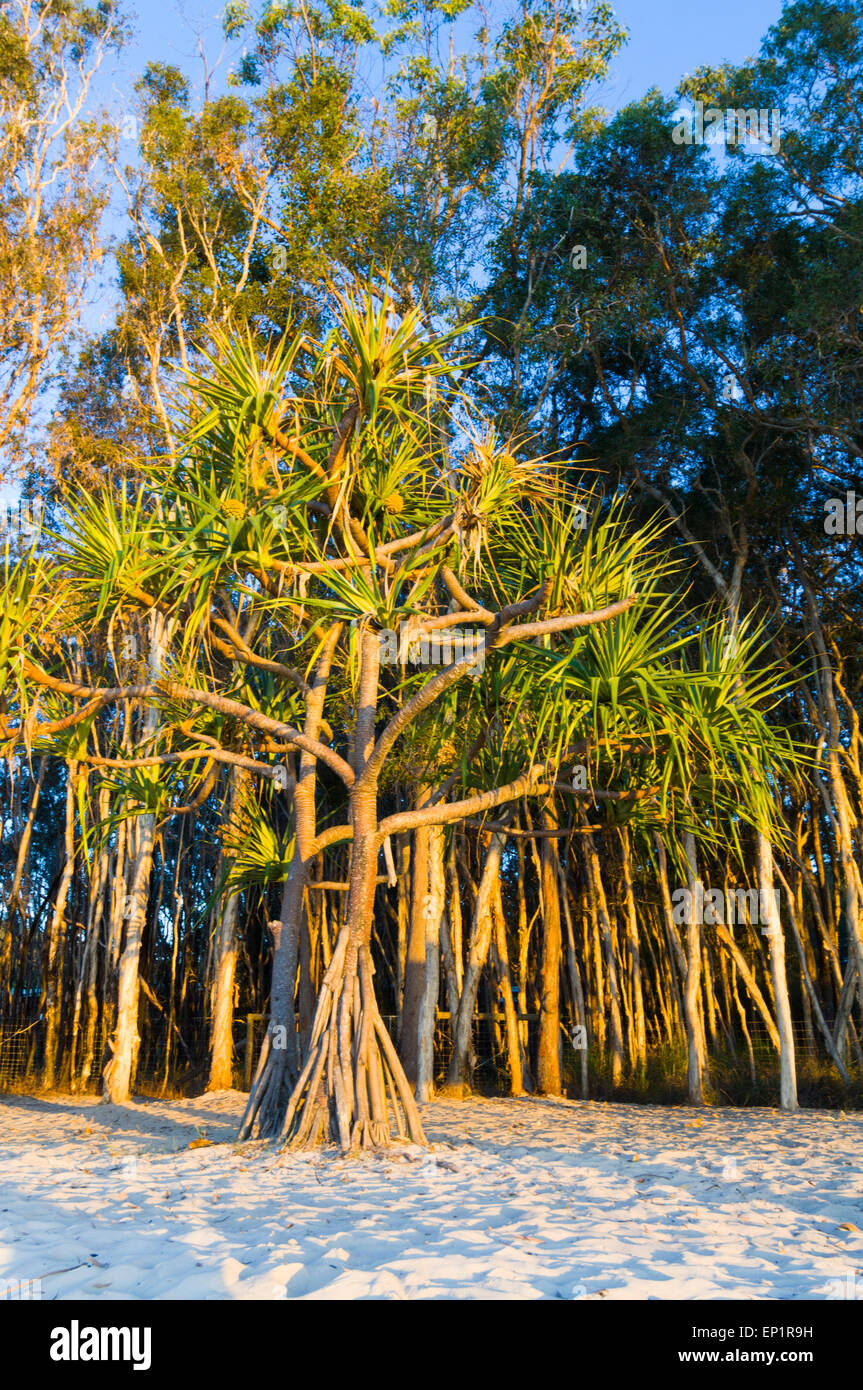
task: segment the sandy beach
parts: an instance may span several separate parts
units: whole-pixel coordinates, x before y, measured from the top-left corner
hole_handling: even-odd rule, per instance
[[[411,1147],[344,1159],[333,1150],[284,1155],[268,1142],[235,1143],[244,1094],[224,1092],[176,1101],[141,1100],[124,1107],[105,1105],[92,1096],[0,1097],[0,1285],[10,1297],[113,1299],[826,1299],[863,1298],[863,1115],[806,1111],[792,1117],[772,1110],[706,1110],[528,1099],[437,1100],[422,1111],[432,1151]]]

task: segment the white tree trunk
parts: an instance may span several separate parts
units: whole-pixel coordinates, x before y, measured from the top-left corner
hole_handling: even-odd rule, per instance
[[[444,903],[444,826],[436,826],[429,829],[428,860],[428,880],[424,906],[426,932],[425,969],[425,984],[421,1002],[418,1030],[418,1058],[417,1081],[415,1094],[418,1102],[424,1103],[432,1100],[434,1077],[434,1041],[440,974],[440,934]]]
[[[689,1102],[695,1105],[704,1105],[703,1081],[705,1058],[703,1035],[698,1010],[701,969],[701,908],[703,901],[703,887],[698,876],[696,847],[694,835],[688,831],[683,842],[688,866],[688,883],[690,898],[690,907],[687,928],[687,964],[684,997],[684,1009],[688,1051],[688,1064],[687,1073]]]
[[[240,894],[234,891],[222,905],[216,943],[212,987],[211,1051],[208,1091],[231,1089],[233,1082],[233,1030],[235,978],[237,958],[237,926]]]
[[[111,1058],[106,1067],[103,1080],[103,1098],[122,1105],[129,1099],[136,1069],[140,1038],[138,1030],[139,984],[139,965],[146,917],[155,835],[155,814],[147,813],[130,820],[127,885],[123,915],[125,919],[125,935],[120,960],[115,1029],[111,1041]],[[167,626],[162,614],[155,610],[150,615],[148,665],[149,678],[153,683],[161,678],[168,639]],[[143,722],[143,734],[146,739],[154,733],[158,723],[158,713],[155,707],[147,706]]]
[[[795,1049],[785,964],[785,945],[778,905],[778,896],[774,892],[773,852],[769,839],[759,830],[757,841],[760,902],[767,921],[762,919],[762,929],[767,938],[780,1044],[780,1103],[782,1109],[792,1111],[798,1109]]]
[[[219,921],[213,953],[212,986],[211,1052],[208,1085],[210,1091],[231,1089],[233,1082],[233,1027],[235,978],[238,953],[237,932],[240,898],[240,892],[227,890],[221,902]],[[245,799],[250,781],[250,774],[241,768],[233,767],[230,779],[230,801],[226,829],[234,842],[241,833],[245,820]]]
[[[45,1007],[46,1024],[45,1057],[43,1083],[47,1089],[53,1088],[56,1081],[56,1067],[60,1038],[63,986],[63,942],[66,926],[67,900],[75,866],[74,837],[77,764],[71,760],[67,765],[67,778],[63,868],[57,891],[48,934],[48,953]]]

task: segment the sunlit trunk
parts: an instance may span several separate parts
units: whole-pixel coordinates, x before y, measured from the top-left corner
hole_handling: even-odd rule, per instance
[[[469,1061],[472,1025],[480,979],[487,956],[493,932],[492,894],[498,877],[505,836],[493,831],[489,839],[473,912],[468,944],[468,954],[463,986],[453,1030],[453,1047],[447,1084],[458,1087],[469,1083]]]
[[[609,997],[611,1062],[613,1084],[619,1084],[623,1074],[624,1050],[619,983],[611,922],[593,834],[584,834],[585,861],[595,901],[598,923],[604,951]]]
[[[371,939],[380,838],[377,809],[378,782],[366,771],[373,746],[378,689],[379,645],[376,632],[365,631],[361,636],[358,708],[353,751],[354,782],[349,794],[352,849],[346,920],[321,987],[304,1062],[287,1107],[282,1133],[293,1148],[314,1144],[328,1137],[338,1142],[343,1151],[386,1145],[390,1140],[393,1121],[399,1138],[426,1143],[416,1104],[398,1055],[381,1018],[374,992]]]
[[[418,1101],[426,1102],[432,1099],[434,1079],[434,1044],[440,977],[440,941],[444,902],[445,874],[444,866],[445,832],[442,826],[430,827],[427,855],[427,885],[423,908],[425,936],[424,988],[419,1012],[416,1097]]]
[[[686,937],[686,971],[684,997],[684,1011],[688,1053],[687,1074],[688,1096],[690,1104],[704,1105],[703,1085],[705,1065],[705,1057],[702,1027],[698,1009],[701,969],[701,931],[700,910],[703,899],[703,890],[698,874],[695,839],[691,832],[687,832],[684,843],[688,872],[689,906]]]
[[[103,1073],[103,1096],[114,1103],[125,1103],[129,1098],[134,1080],[140,1041],[138,1027],[140,958],[146,921],[155,837],[155,815],[149,811],[131,817],[127,833],[126,888],[125,900],[120,908],[120,921],[125,923],[122,948],[120,953],[115,1027],[110,1041],[111,1055]],[[169,640],[168,625],[159,610],[152,610],[149,620],[148,676],[155,683],[162,677]],[[142,719],[142,736],[145,741],[150,739],[159,725],[158,709],[149,704]]]
[[[542,1094],[561,1095],[560,1050],[560,1001],[561,923],[557,868],[557,845],[551,834],[542,838],[541,851],[542,883],[542,945],[540,963],[540,1015],[537,1063],[537,1088]],[[551,832],[557,828],[557,822],[552,810],[546,808],[541,819],[542,828]]]
[[[230,1089],[233,1084],[233,1033],[235,977],[238,952],[237,927],[241,894],[236,887],[225,890],[220,906],[219,920],[214,943],[212,970],[210,1061],[208,1089],[212,1091]],[[232,767],[230,775],[229,805],[224,833],[231,844],[240,838],[247,821],[246,799],[250,792],[250,774],[240,767]],[[230,848],[224,862],[230,866]]]
[[[403,995],[399,1036],[399,1053],[407,1077],[412,1085],[416,1085],[419,1065],[419,1036],[420,1014],[426,986],[427,940],[428,933],[426,912],[429,898],[429,856],[430,828],[422,826],[414,832],[411,859],[411,889],[410,912],[407,930]],[[431,789],[426,785],[418,789],[414,802],[416,809],[422,809],[427,804]]]
[[[773,855],[771,844],[766,835],[759,831],[757,838],[759,894],[761,903],[766,909],[767,921],[763,925],[767,937],[780,1043],[780,1104],[785,1111],[798,1109],[796,1078],[796,1062],[791,1010],[788,993],[785,960],[785,946],[777,900],[774,890]]]
[[[70,761],[67,765],[67,777],[63,850],[64,860],[48,931],[46,987],[44,1008],[46,1021],[43,1085],[47,1088],[53,1088],[56,1082],[62,1011],[67,900],[74,870],[75,856],[74,831],[77,764]]]

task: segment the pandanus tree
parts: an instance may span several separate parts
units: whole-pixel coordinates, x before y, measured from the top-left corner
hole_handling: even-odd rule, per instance
[[[653,843],[667,928],[684,976],[683,1008],[688,1050],[688,1089],[691,1102],[703,1103],[706,1066],[698,1004],[703,948],[703,924],[714,927],[722,947],[729,950],[762,1009],[763,1001],[722,915],[700,912],[703,894],[698,865],[699,848],[722,861],[738,863],[745,873],[747,837],[779,845],[787,842],[783,808],[790,789],[798,785],[805,754],[787,726],[786,697],[794,676],[770,658],[771,642],[764,623],[748,617],[730,636],[724,612],[708,614],[696,625],[688,613],[663,628],[670,637],[665,662],[649,672],[615,664],[615,676],[623,678],[616,698],[623,698],[627,677],[645,685],[646,704],[627,702],[642,731],[631,725],[619,744],[634,736],[641,745],[629,762],[628,776],[652,787],[652,795],[604,802],[604,818]],[[779,921],[771,919],[766,935],[782,1038],[782,1077],[793,1074],[793,1050],[784,966],[784,947]],[[679,945],[671,910],[668,863],[688,893],[684,949]],[[626,642],[624,665],[637,656],[638,643],[648,624]],[[615,1043],[615,1076],[623,1065],[619,1027]],[[604,648],[606,664],[612,647],[600,633],[594,647]],[[628,878],[624,848],[624,881]]]
[[[415,313],[398,317],[386,292],[334,296],[332,330],[321,343],[296,333],[262,356],[251,342],[220,342],[209,376],[191,378],[179,454],[141,463],[136,500],[108,491],[69,499],[52,561],[32,555],[5,578],[12,604],[0,634],[4,700],[0,733],[4,747],[23,742],[100,767],[140,800],[143,774],[190,804],[208,795],[220,763],[268,780],[291,800],[292,830],[280,917],[275,923],[270,1020],[240,1134],[284,1137],[297,1146],[331,1137],[345,1150],[424,1136],[416,1101],[380,1014],[374,990],[371,933],[378,860],[395,834],[461,822],[530,797],[546,803],[576,758],[596,762],[591,787],[570,789],[577,799],[668,797],[671,765],[684,785],[717,751],[690,697],[699,681],[678,657],[685,643],[678,605],[665,591],[656,528],[629,532],[620,505],[585,525],[585,503],[559,472],[500,438],[461,391],[450,339],[424,336]],[[312,865],[325,850],[342,843],[351,847],[345,919],[320,990],[303,1056],[298,1056],[294,1011],[300,925]],[[407,750],[439,728],[439,773],[424,804],[381,815],[381,790]],[[101,680],[74,678],[52,663],[45,633],[71,605],[82,628],[104,632]],[[132,700],[153,711],[135,748],[96,752],[89,734],[101,709]],[[163,638],[134,675],[117,655],[117,640],[146,620]],[[46,597],[42,608],[20,601],[24,591]],[[739,757],[732,747],[723,755],[723,776]],[[134,1049],[134,1026],[119,1041]]]
[[[557,580],[550,601],[595,607],[628,568],[624,587],[638,590],[638,602],[610,622],[570,632],[562,642],[548,638],[511,647],[498,664],[496,688],[487,691],[502,738],[474,761],[472,777],[486,787],[543,748],[559,769],[544,815],[544,837],[566,826],[581,839],[590,895],[596,905],[608,972],[612,1074],[619,1081],[624,1065],[624,1043],[612,924],[602,884],[598,832],[615,826],[621,845],[628,951],[636,963],[634,980],[637,1048],[643,1060],[645,1043],[638,974],[638,926],[627,837],[632,833],[659,845],[662,880],[667,884],[666,848],[676,875],[697,905],[697,846],[744,864],[746,834],[784,844],[783,800],[798,780],[803,754],[785,725],[782,708],[792,677],[772,660],[766,626],[749,618],[729,635],[724,613],[691,611],[674,565],[658,549],[662,528],[628,528],[624,498],[603,507],[602,516],[573,545],[550,504],[509,527],[508,541],[517,555],[540,544],[548,550]],[[689,1046],[690,1099],[702,1101],[704,1063],[697,1003],[702,954],[702,925],[695,911],[687,923],[684,1008]],[[777,922],[767,935],[775,997],[784,1020],[783,1075],[793,1071],[781,932]],[[544,1037],[541,1011],[540,1056],[556,1054],[558,1026],[552,1011],[548,1017],[550,1036]],[[465,1066],[468,1033],[455,1042],[451,1080],[459,1079]],[[485,828],[506,833],[506,823],[487,820]],[[720,919],[723,945],[736,950]],[[507,573],[499,554],[496,573]]]

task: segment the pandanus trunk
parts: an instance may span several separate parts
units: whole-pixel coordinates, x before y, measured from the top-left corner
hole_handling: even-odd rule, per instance
[[[96,853],[91,878],[86,927],[86,941],[76,986],[71,1039],[72,1089],[82,1091],[86,1089],[93,1063],[93,1050],[98,1006],[95,992],[101,921],[108,895],[108,874],[110,862],[110,849],[104,843]],[[110,800],[109,788],[102,786],[98,794],[97,824],[107,820]],[[81,1045],[82,1017],[85,1021],[83,1029],[83,1047]]]
[[[463,977],[461,910],[455,848],[455,833],[451,837],[446,869],[445,904],[441,922],[441,949],[445,967],[448,1010],[452,1019],[457,1012]]]
[[[309,870],[309,844],[313,836],[308,817],[314,813],[301,790],[302,770],[295,795],[295,836],[294,851],[282,898],[280,917],[268,923],[273,942],[273,957],[268,1026],[239,1134],[240,1139],[251,1137],[267,1138],[279,1134],[298,1069],[296,1020],[294,1004],[297,972],[300,922]]]
[[[117,997],[116,1025],[111,1038],[111,1056],[104,1071],[103,1084],[103,1098],[117,1104],[124,1104],[129,1098],[134,1080],[140,1043],[138,1028],[139,982],[140,961],[147,910],[154,844],[155,816],[146,813],[135,820],[130,829],[130,874],[123,912],[125,930],[120,961]]]
[[[784,877],[780,875],[785,889],[790,921],[800,963],[805,992],[804,998],[808,998],[810,1008],[826,1046],[827,1051],[844,1082],[850,1085],[850,1078],[825,1019],[819,998],[813,982],[804,942],[805,925],[803,921],[800,900],[796,899]]]
[[[31,795],[29,809],[18,843],[15,868],[10,891],[5,904],[5,914],[0,920],[0,988],[3,992],[5,1006],[8,1010],[12,1002],[13,977],[12,964],[14,925],[16,918],[20,919],[23,930],[26,915],[25,908],[27,895],[22,886],[29,878],[30,847],[48,760],[43,756],[39,761],[39,768],[36,781]]]
[[[125,922],[117,994],[116,1024],[111,1039],[111,1055],[103,1074],[103,1096],[114,1103],[125,1103],[129,1098],[134,1080],[140,1043],[138,1028],[138,1012],[140,987],[139,968],[147,911],[155,838],[155,814],[146,813],[133,818],[128,836],[129,852],[125,901],[119,905],[119,920],[111,924],[118,943],[120,936],[120,923]],[[149,678],[155,682],[161,678],[169,640],[169,629],[161,614],[154,610],[150,617],[148,668]],[[158,713],[152,705],[145,710],[142,730],[144,740],[151,738],[158,726]]]
[[[412,1085],[416,1085],[419,1071],[420,1017],[426,986],[427,934],[427,911],[429,903],[429,855],[431,828],[419,827],[414,833],[411,860],[411,888],[410,913],[407,929],[403,997],[399,1035],[399,1053],[407,1077]],[[428,802],[431,789],[425,785],[418,790],[415,800],[416,809],[422,809]]]
[[[294,1007],[301,917],[314,850],[316,823],[315,797],[316,783],[316,759],[305,751],[300,754],[294,797],[294,851],[282,898],[280,920],[269,923],[273,938],[273,958],[270,1000],[270,1016],[255,1075],[238,1138],[273,1137],[281,1131],[298,1071],[296,1020]],[[309,737],[318,737],[332,658],[342,628],[337,624],[328,637],[316,666],[307,699],[304,732]]]
[[[633,1016],[632,1020],[633,1038],[632,1056],[636,1067],[642,1069],[646,1066],[647,1049],[642,967],[638,935],[638,925],[634,889],[629,833],[625,827],[620,830],[621,841],[626,931],[633,1000]]]
[[[396,1051],[380,1015],[373,988],[373,968],[370,946],[378,852],[376,789],[364,787],[352,793],[353,848],[347,916],[320,991],[305,1061],[287,1109],[283,1133],[293,1147],[312,1146],[329,1136],[345,1151],[386,1145],[392,1139],[391,1124],[393,1119],[398,1137],[422,1144],[425,1140],[416,1104]]]
[[[698,876],[695,839],[689,831],[685,838],[685,852],[688,866],[689,900],[684,1008],[688,1053],[687,1079],[690,1104],[704,1105],[703,1078],[705,1063],[705,1054],[702,1029],[698,1009],[701,969],[701,904],[703,900],[703,889]]]
[[[486,853],[472,918],[468,947],[468,957],[453,1035],[453,1048],[447,1082],[452,1086],[462,1086],[468,1083],[472,1023],[480,979],[492,938],[494,923],[491,899],[497,883],[505,836],[492,832]]]
[[[417,1074],[416,1097],[421,1103],[432,1100],[434,1081],[434,1040],[440,979],[441,929],[444,906],[444,866],[445,832],[442,826],[430,827],[427,861],[427,888],[423,905],[424,941],[425,952],[423,986],[418,1022]]]
[[[558,858],[558,873],[560,884],[560,891],[566,926],[566,956],[572,999],[575,1028],[573,1044],[579,1054],[580,1072],[580,1086],[582,1098],[587,1099],[589,1094],[587,1032],[587,1020],[583,987],[577,960],[575,940],[570,904],[565,874]]]
[[[557,869],[557,843],[550,834],[543,838],[541,851],[542,885],[542,944],[540,968],[540,1013],[537,1064],[537,1088],[541,1093],[557,1096],[561,1095],[560,1052],[560,971],[562,941]],[[542,827],[550,832],[558,828],[553,809],[545,809],[542,818]]]
[[[510,1093],[515,1096],[525,1094],[522,1049],[510,970],[505,917],[499,880],[492,901],[494,930],[492,959],[502,998],[504,1010],[507,1063],[510,1080]]]
[[[584,852],[589,882],[593,892],[605,955],[608,983],[610,1014],[610,1040],[613,1084],[619,1084],[623,1071],[624,1052],[619,984],[611,923],[595,842],[592,834],[584,834]]]
[[[366,770],[373,745],[378,682],[379,647],[377,633],[365,632],[361,640],[360,693],[353,756],[356,779],[350,793],[350,817],[353,834],[347,917],[320,991],[305,1060],[287,1109],[282,1133],[292,1147],[310,1146],[329,1136],[345,1150],[386,1145],[393,1137],[391,1127],[393,1121],[399,1138],[425,1144],[417,1106],[400,1061],[379,1012],[373,986],[373,967],[370,947],[380,838],[377,817],[377,782]]]
[[[46,1024],[45,1057],[42,1083],[49,1089],[55,1086],[60,1035],[63,991],[63,946],[65,938],[67,899],[74,869],[75,848],[74,843],[75,791],[77,764],[71,761],[67,766],[66,811],[63,851],[64,862],[50,923],[49,934],[45,1006]]]
[[[767,937],[780,1043],[780,1101],[782,1109],[795,1111],[798,1107],[796,1081],[796,1064],[791,1011],[788,993],[785,960],[785,946],[777,900],[774,890],[773,855],[771,844],[766,835],[759,831],[757,839],[760,902],[767,907],[767,922],[763,928]]]
[[[6,906],[7,917],[2,926],[10,930],[15,911],[24,916],[20,898],[29,856],[31,842],[48,760],[43,756],[39,760],[37,777],[32,791],[27,815],[17,847],[15,868]]]
[[[237,935],[240,895],[237,888],[226,890],[222,901],[213,956],[211,1047],[210,1073],[207,1087],[211,1091],[230,1089],[233,1083],[233,1024],[235,977],[238,952]],[[227,833],[232,843],[238,840],[245,826],[245,799],[249,793],[250,775],[244,770],[235,766],[231,768]]]

